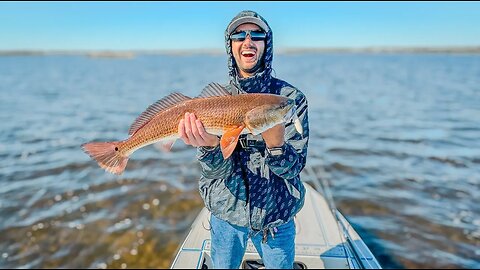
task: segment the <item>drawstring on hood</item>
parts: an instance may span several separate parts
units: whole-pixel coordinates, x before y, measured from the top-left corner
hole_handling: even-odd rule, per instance
[[[226,51],[228,55],[228,63],[230,83],[237,87],[241,92],[252,93],[272,93],[272,78],[271,74],[272,70],[273,52],[273,32],[264,18],[254,11],[245,10],[236,15],[229,24],[225,32],[225,39]],[[241,78],[238,73],[237,66],[232,50],[230,36],[233,31],[242,23],[253,23],[259,26],[266,32],[265,51],[262,59],[259,60],[262,66],[259,69],[256,74],[248,78]]]

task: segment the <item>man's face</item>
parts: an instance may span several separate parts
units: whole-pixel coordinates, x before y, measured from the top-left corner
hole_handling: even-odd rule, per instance
[[[238,41],[232,40],[231,42],[232,52],[238,67],[240,75],[245,78],[254,75],[256,65],[259,64],[263,56],[265,48],[265,40],[253,41],[248,34],[244,41]],[[250,23],[246,23],[238,26],[233,32],[234,33],[243,31],[247,30],[258,31],[262,31],[260,27],[255,24]]]

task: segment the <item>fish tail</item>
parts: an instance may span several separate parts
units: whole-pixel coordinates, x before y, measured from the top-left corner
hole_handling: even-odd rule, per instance
[[[83,150],[92,158],[97,161],[100,167],[111,173],[119,175],[123,173],[127,164],[128,160],[128,156],[124,155],[119,151],[121,142],[91,142],[82,145]]]

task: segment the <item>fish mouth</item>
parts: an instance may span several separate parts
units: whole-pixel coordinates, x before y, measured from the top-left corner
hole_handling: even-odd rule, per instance
[[[295,106],[294,100],[290,99],[289,99],[281,105],[281,109],[284,113],[284,117],[283,118],[285,123],[287,123],[291,121],[295,113],[295,109],[294,104]]]
[[[301,134],[303,134],[303,127],[301,122],[298,117],[296,113],[295,106],[295,102],[293,99],[289,99],[284,106],[287,111],[284,118],[285,123],[293,122],[296,130]]]
[[[285,109],[287,110],[287,111],[284,118],[285,122],[290,122],[292,120],[295,113],[295,111],[293,105],[287,105]]]

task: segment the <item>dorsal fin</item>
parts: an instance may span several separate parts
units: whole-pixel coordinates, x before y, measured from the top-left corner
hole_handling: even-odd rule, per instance
[[[229,91],[219,84],[214,82],[213,82],[209,84],[202,90],[202,91],[198,98],[202,98],[218,96],[225,96],[232,95]]]
[[[154,116],[160,112],[176,105],[180,103],[192,99],[180,93],[175,92],[159,100],[153,104],[148,107],[134,122],[131,126],[128,133],[130,135],[132,135],[138,130],[151,120]]]

